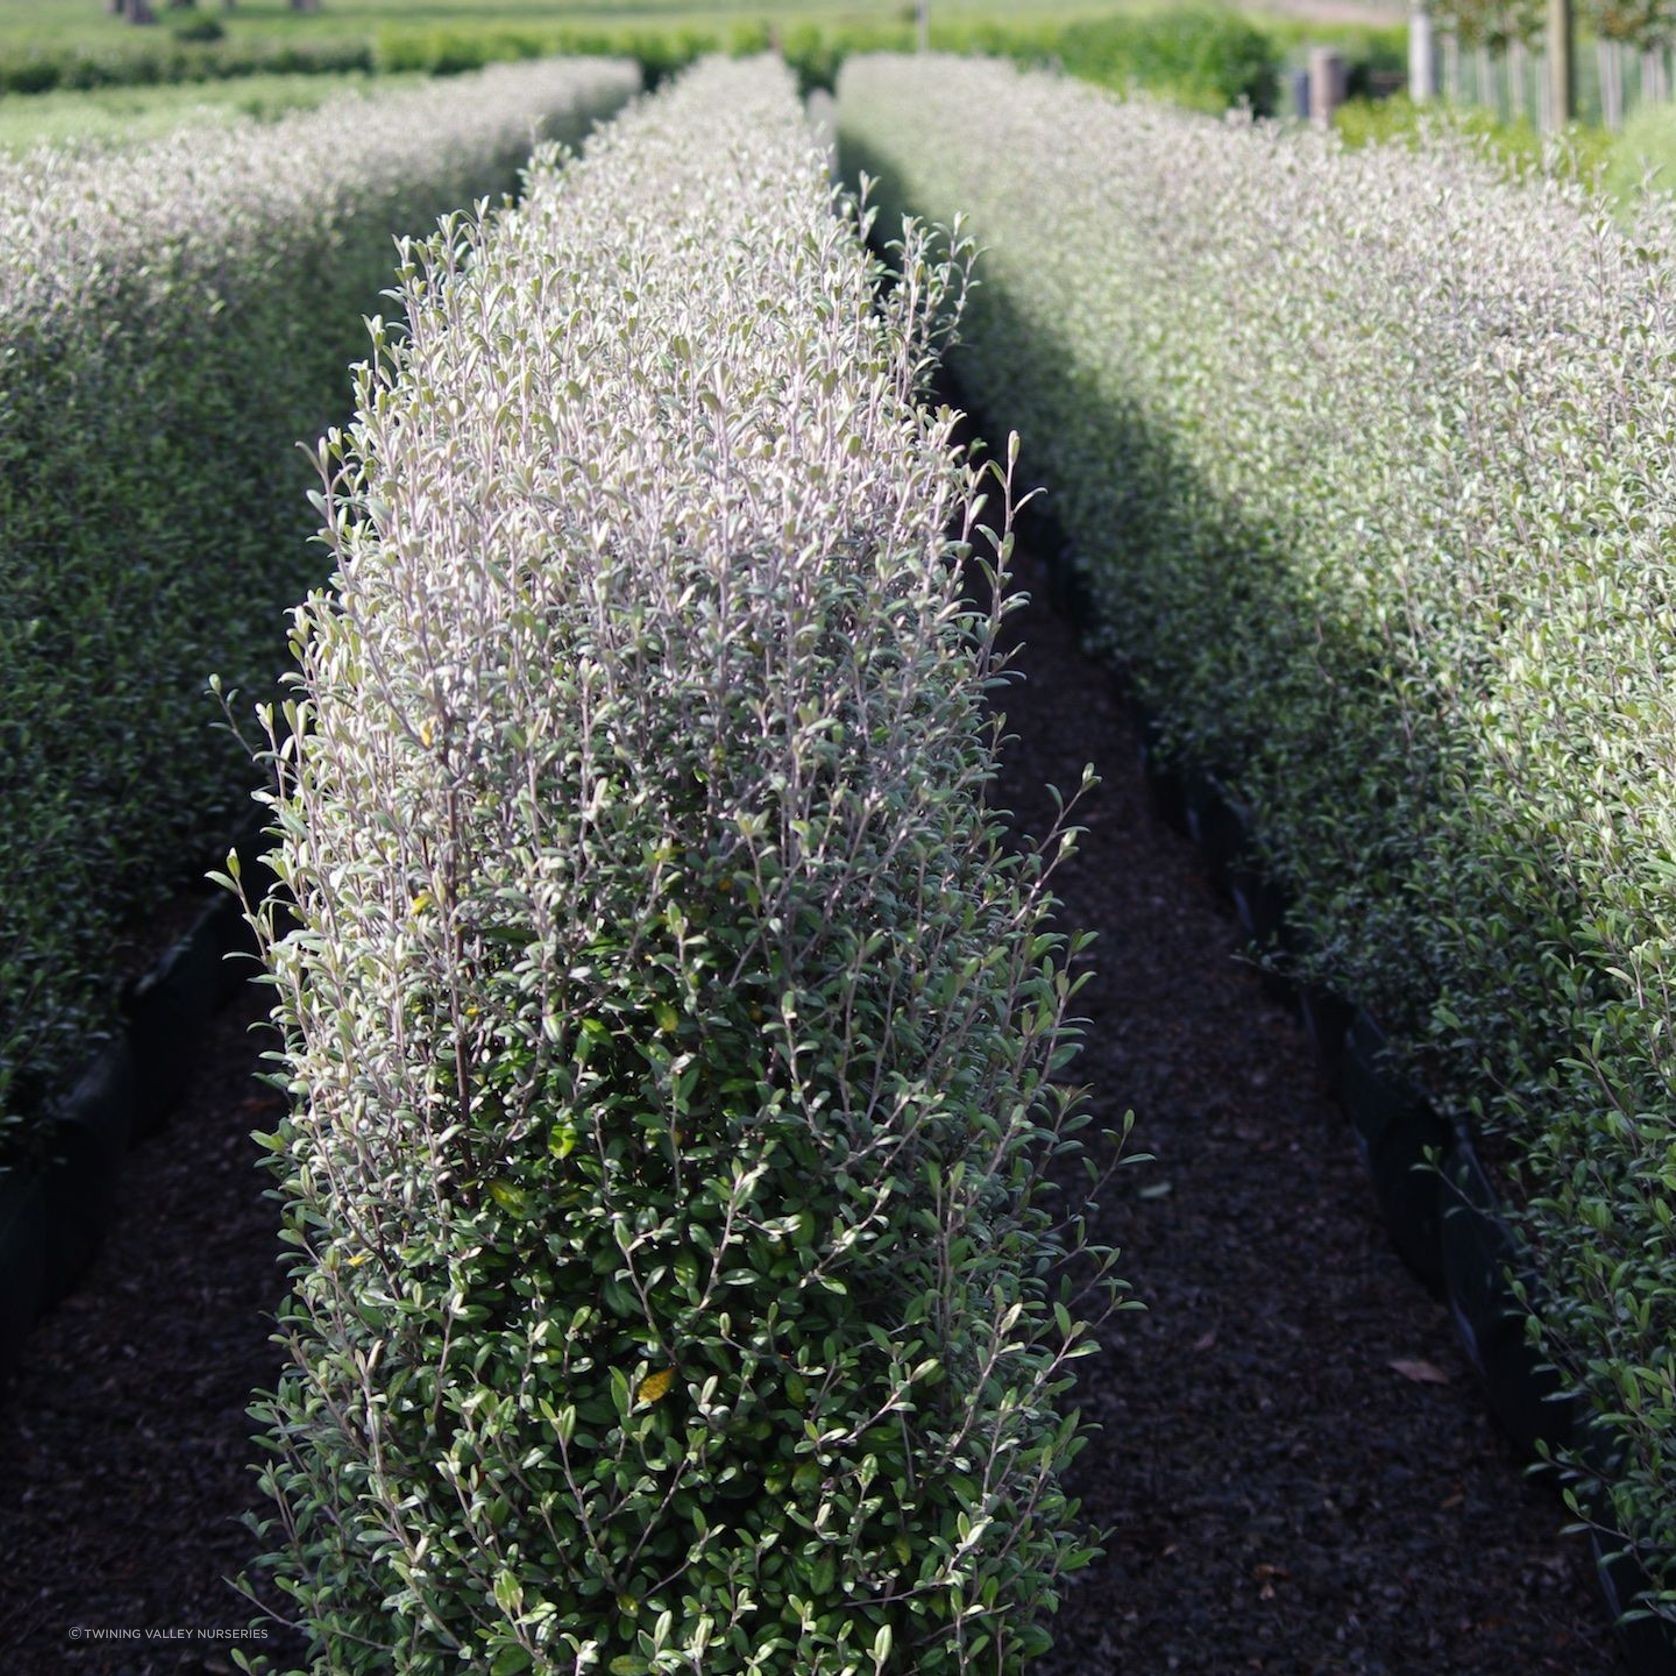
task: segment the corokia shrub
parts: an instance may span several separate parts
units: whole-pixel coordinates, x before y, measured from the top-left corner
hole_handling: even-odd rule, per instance
[[[984,255],[957,368],[976,403],[1022,429],[1092,587],[1103,637],[1178,747],[1216,768],[1253,807],[1269,865],[1296,904],[1292,929],[1308,970],[1371,1007],[1398,1037],[1409,1067],[1455,1116],[1498,1131],[1546,1295],[1539,1312],[1546,1348],[1592,1402],[1620,1456],[1612,1509],[1661,1579],[1676,1583],[1676,1499],[1667,1462],[1676,1446],[1676,1140],[1672,1013],[1676,958],[1676,474],[1676,242],[1667,223],[1624,233],[1582,189],[1539,178],[1516,182],[1457,143],[1343,152],[1329,136],[1196,116],[989,64],[873,58],[846,67],[839,114],[851,161],[883,175],[887,195],[939,216],[965,210]]]
[[[249,756],[218,728],[205,677],[261,686],[273,677],[275,625],[324,571],[307,544],[306,461],[295,444],[349,408],[351,364],[392,269],[394,234],[433,225],[437,214],[513,185],[537,134],[574,135],[635,91],[632,67],[595,61],[506,68],[374,100],[350,98],[272,123],[189,131],[119,154],[44,149],[0,161],[0,707],[0,1118],[36,1115],[111,1017],[111,939],[210,857],[249,789]]]
[[[1066,1200],[1085,1115],[1057,1077],[1073,1050],[1071,942],[1048,929],[1047,871],[1063,839],[1019,855],[986,800],[1001,722],[985,710],[1005,607],[965,603],[995,576],[971,551],[979,476],[951,443],[954,416],[917,403],[965,269],[907,229],[897,282],[879,295],[856,212],[836,197],[783,65],[708,61],[601,132],[579,164],[536,167],[522,208],[448,220],[401,271],[410,333],[380,342],[353,425],[320,452],[335,586],[296,611],[291,741],[278,754],[276,870],[295,894],[296,927],[280,937],[260,906],[293,1113],[269,1138],[294,1256],[286,1374],[264,1402],[274,1568],[326,1671],[1009,1673],[1043,1645],[1061,1574],[1089,1558],[1059,1476],[1079,1441],[1059,1398],[1118,1286]]]

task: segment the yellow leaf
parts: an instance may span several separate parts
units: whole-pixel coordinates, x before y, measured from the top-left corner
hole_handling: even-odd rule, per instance
[[[416,915],[423,913],[432,903],[433,899],[432,893],[427,889],[423,889],[412,899],[412,912]]]
[[[489,1192],[492,1199],[505,1210],[516,1216],[523,1216],[529,1211],[527,1197],[521,1188],[509,1181],[498,1179],[489,1183]]]
[[[669,1391],[674,1381],[676,1370],[672,1367],[649,1375],[638,1388],[637,1397],[639,1401],[649,1404],[655,1403],[663,1398]]]

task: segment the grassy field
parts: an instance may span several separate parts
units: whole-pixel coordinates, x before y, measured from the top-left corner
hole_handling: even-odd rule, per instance
[[[127,144],[149,139],[183,125],[218,124],[246,117],[267,121],[292,111],[311,109],[348,91],[379,92],[422,79],[413,75],[294,75],[257,76],[210,82],[51,92],[29,97],[0,98],[0,152],[18,152],[33,144],[74,141],[101,144]]]
[[[734,4],[691,5],[679,0],[487,0],[435,0],[414,5],[395,0],[324,0],[318,13],[296,13],[282,0],[240,0],[231,13],[213,5],[175,10],[155,0],[164,31],[183,18],[215,17],[231,40],[260,37],[299,41],[344,36],[373,36],[385,28],[485,29],[659,27],[716,28],[751,21],[814,22],[834,26],[897,23],[913,19],[913,0],[734,0]],[[113,47],[158,30],[141,30],[105,12],[99,0],[0,0],[0,43]],[[1030,23],[1057,21],[1112,13],[1168,10],[1173,0],[934,0],[934,17]],[[1401,11],[1378,0],[1251,0],[1237,8],[1262,16],[1321,21],[1367,18],[1373,25],[1401,19]]]

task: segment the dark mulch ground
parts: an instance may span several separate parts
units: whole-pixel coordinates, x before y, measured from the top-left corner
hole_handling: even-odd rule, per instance
[[[125,1203],[79,1290],[37,1327],[25,1365],[0,1402],[0,1668],[9,1676],[82,1672],[120,1676],[231,1671],[226,1639],[256,1615],[224,1580],[249,1565],[254,1541],[238,1520],[257,1500],[248,1406],[254,1390],[274,1383],[280,1353],[267,1341],[282,1293],[276,1207],[264,1198],[251,1131],[272,1129],[281,1110],[277,1095],[253,1079],[266,1037],[251,1033],[267,993],[251,988],[250,999],[220,1015],[187,1098],[167,1129],[138,1147],[129,1159]],[[276,1631],[268,1641],[243,1644],[284,1652]]]
[[[1102,1356],[1082,1363],[1084,1413],[1101,1429],[1073,1470],[1088,1516],[1111,1532],[1107,1554],[1069,1592],[1043,1676],[1232,1676],[1235,1672],[1598,1676],[1618,1665],[1556,1495],[1527,1479],[1488,1420],[1445,1313],[1390,1255],[1346,1133],[1321,1091],[1302,1033],[1262,993],[1190,849],[1152,815],[1137,768],[1135,742],[1101,672],[1081,659],[1064,624],[1035,608],[1022,618],[1029,682],[1008,697],[1014,732],[1002,799],[1031,831],[1051,819],[1044,783],[1074,787],[1087,760],[1105,777],[1081,816],[1089,831],[1059,880],[1067,924],[1099,931],[1095,978],[1081,998],[1092,1025],[1080,1070],[1108,1123],[1138,1112],[1137,1142],[1160,1161],[1119,1173],[1097,1231],[1125,1248],[1122,1268],[1149,1309],[1118,1318]],[[83,1290],[38,1329],[27,1368],[0,1406],[0,1669],[12,1676],[228,1670],[225,1652],[202,1640],[95,1642],[86,1631],[233,1631],[250,1613],[223,1581],[248,1563],[253,1547],[237,1516],[256,1501],[246,1404],[278,1369],[268,1320],[280,1297],[274,1218],[247,1134],[276,1120],[275,1099],[253,1082],[255,999],[222,1019],[185,1110],[133,1157],[127,1204]],[[1447,1382],[1414,1382],[1395,1362],[1429,1363]],[[276,1634],[267,1651],[294,1658]]]
[[[1100,1429],[1072,1470],[1087,1516],[1110,1533],[1106,1553],[1069,1592],[1043,1676],[1143,1673],[1462,1676],[1591,1676],[1620,1669],[1580,1540],[1559,1538],[1566,1514],[1555,1490],[1528,1478],[1489,1418],[1448,1316],[1390,1252],[1345,1124],[1321,1086],[1305,1036],[1240,958],[1242,936],[1186,843],[1152,810],[1138,767],[1138,743],[1103,671],[1083,658],[1065,621],[1034,606],[1017,618],[1026,682],[1007,693],[1011,747],[999,798],[1026,831],[1045,831],[1053,816],[1043,785],[1072,789],[1091,760],[1103,782],[1079,812],[1088,833],[1057,879],[1064,925],[1099,932],[1079,1010],[1092,1021],[1075,1079],[1092,1085],[1101,1128],[1137,1113],[1134,1145],[1159,1161],[1122,1170],[1106,1194],[1097,1236],[1124,1249],[1120,1268],[1148,1309],[1116,1318],[1101,1356],[1081,1363],[1083,1414]],[[1397,1362],[1424,1363],[1447,1383],[1404,1377]],[[1044,579],[1024,569],[1024,584],[1045,595]]]

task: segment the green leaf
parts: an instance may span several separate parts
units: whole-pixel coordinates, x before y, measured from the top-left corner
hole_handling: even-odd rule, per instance
[[[497,1576],[493,1591],[495,1600],[504,1612],[514,1616],[521,1610],[523,1599],[523,1587],[516,1574],[509,1570],[502,1570]]]
[[[836,1576],[836,1561],[830,1550],[824,1550],[816,1560],[810,1572],[810,1585],[816,1596],[823,1598],[831,1594]]]

